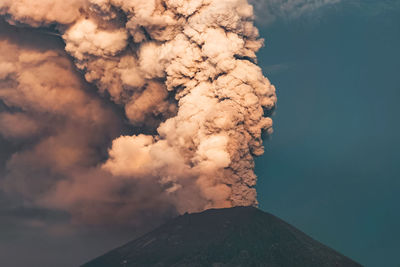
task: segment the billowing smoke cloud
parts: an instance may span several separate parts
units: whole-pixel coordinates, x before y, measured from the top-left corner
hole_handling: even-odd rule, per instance
[[[83,73],[86,81],[96,86],[101,96],[95,96],[86,90],[63,53],[52,49],[42,50],[22,47],[6,38],[1,39],[0,70],[0,99],[10,109],[0,114],[0,135],[11,140],[35,139],[35,144],[13,154],[7,165],[7,175],[2,184],[7,191],[16,190],[39,205],[68,210],[77,221],[104,222],[105,218],[117,218],[125,222],[134,222],[136,217],[155,212],[159,214],[200,210],[213,207],[226,207],[257,204],[253,156],[263,155],[262,133],[272,133],[272,120],[268,117],[276,103],[275,88],[263,75],[256,63],[256,52],[264,44],[253,24],[253,7],[245,0],[79,0],[73,1],[47,0],[32,4],[27,0],[9,1],[0,1],[0,11],[10,24],[56,29],[65,41],[65,49],[72,58],[77,69]],[[128,123],[135,129],[135,134],[114,137],[119,128],[116,111],[103,105],[104,98],[123,108]],[[113,137],[107,154],[99,152],[107,148]]]

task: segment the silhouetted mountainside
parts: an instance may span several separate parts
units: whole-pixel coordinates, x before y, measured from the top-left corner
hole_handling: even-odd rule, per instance
[[[357,263],[314,240],[295,228],[274,216],[252,207],[237,207],[228,209],[214,209],[194,214],[187,214],[180,216],[151,232],[84,265],[81,267],[116,267],[120,266],[131,267],[155,266],[159,267],[166,266],[192,267],[203,266],[221,267],[246,266],[290,267],[325,267],[336,266],[340,267],[361,266]]]

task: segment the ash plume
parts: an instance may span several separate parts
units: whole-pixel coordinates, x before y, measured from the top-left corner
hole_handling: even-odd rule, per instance
[[[10,25],[48,28],[60,34],[65,44],[65,50],[73,59],[75,67],[83,74],[86,81],[96,86],[99,96],[92,96],[78,80],[79,74],[71,70],[67,55],[57,51],[21,47],[6,36],[1,40],[4,51],[0,56],[0,101],[19,110],[0,113],[0,134],[6,138],[23,139],[36,137],[35,144],[13,154],[7,165],[6,191],[17,190],[37,204],[69,211],[77,221],[100,223],[113,217],[129,223],[150,210],[156,210],[159,214],[171,212],[199,211],[208,208],[257,205],[255,185],[257,178],[254,172],[254,157],[264,153],[262,133],[272,134],[272,120],[267,116],[274,108],[276,101],[275,87],[265,78],[257,64],[256,52],[264,43],[253,23],[253,7],[245,0],[79,0],[72,1],[50,0],[35,2],[24,0],[1,0],[0,12]],[[115,136],[122,120],[117,113],[101,104],[105,99],[122,108],[130,125],[143,131],[132,135]],[[40,179],[34,179],[18,168],[23,163],[38,169]],[[106,149],[111,145],[103,158],[95,153],[100,149]],[[26,183],[32,183],[37,190],[24,189]],[[15,50],[14,57],[8,57],[10,50]]]

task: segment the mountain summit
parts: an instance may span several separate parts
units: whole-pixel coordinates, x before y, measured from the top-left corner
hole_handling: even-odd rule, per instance
[[[252,266],[285,267],[357,267],[361,265],[316,241],[287,223],[272,215],[253,207],[235,207],[226,209],[211,209],[200,213],[186,214],[178,217],[143,236],[121,247],[111,251],[83,265],[82,267],[129,267],[158,266],[195,267],[199,266],[226,267]]]

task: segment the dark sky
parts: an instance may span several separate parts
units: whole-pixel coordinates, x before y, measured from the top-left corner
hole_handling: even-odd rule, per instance
[[[297,18],[279,19],[268,25],[261,25],[261,34],[267,37],[267,45],[259,55],[261,64],[267,77],[276,85],[278,92],[278,107],[274,118],[275,132],[268,145],[266,154],[257,160],[258,188],[260,207],[286,220],[313,237],[367,266],[383,267],[388,266],[399,266],[400,236],[400,180],[399,102],[400,96],[400,5],[395,1],[366,1],[358,5],[349,3],[340,4]]]

